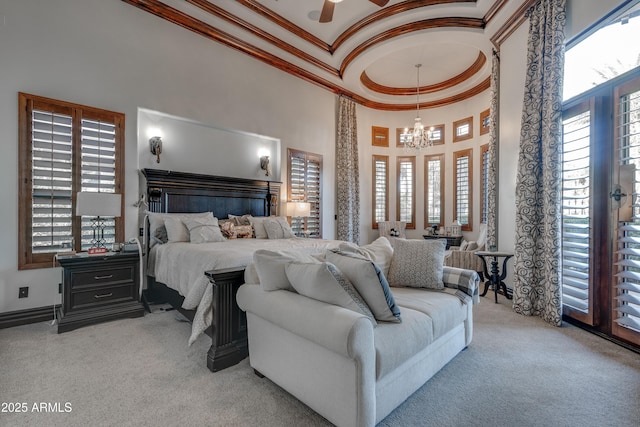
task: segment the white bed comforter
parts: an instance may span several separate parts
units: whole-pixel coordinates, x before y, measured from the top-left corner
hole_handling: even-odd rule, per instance
[[[188,342],[190,346],[206,328],[211,325],[213,316],[212,309],[212,287],[204,272],[209,270],[240,267],[244,267],[252,261],[254,252],[259,249],[278,250],[292,250],[308,253],[322,253],[325,249],[337,247],[341,241],[295,238],[293,239],[235,239],[222,242],[196,244],[184,242],[177,242],[154,246],[150,255],[150,273],[155,276],[155,280],[173,288],[185,297],[182,307],[186,309],[197,309],[192,326],[192,332]]]

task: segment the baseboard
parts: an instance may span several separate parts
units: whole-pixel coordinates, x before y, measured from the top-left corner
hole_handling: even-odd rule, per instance
[[[54,310],[58,310],[59,304],[54,306],[49,306],[9,312],[4,313],[0,313],[0,329],[2,329],[27,324],[53,320],[54,316]]]

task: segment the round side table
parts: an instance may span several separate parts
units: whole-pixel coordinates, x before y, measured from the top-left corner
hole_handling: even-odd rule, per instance
[[[481,296],[485,296],[490,286],[492,285],[495,293],[495,302],[498,303],[498,291],[502,289],[506,298],[511,300],[513,296],[509,296],[506,285],[504,281],[507,275],[507,262],[514,254],[510,252],[490,251],[478,251],[474,254],[482,259],[485,275],[488,279],[485,283],[485,287]],[[500,271],[498,258],[504,258],[502,265],[502,271]],[[487,258],[490,258],[491,268],[490,271],[487,266]]]

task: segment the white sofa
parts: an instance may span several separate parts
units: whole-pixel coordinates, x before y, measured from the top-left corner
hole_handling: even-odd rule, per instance
[[[248,283],[241,286],[237,294],[238,306],[247,313],[250,364],[256,372],[268,378],[337,426],[374,426],[412,394],[471,342],[473,330],[472,301],[477,302],[478,275],[472,271],[444,267],[445,290],[439,291],[411,288],[390,288],[402,315],[402,323],[379,322],[376,326],[364,315],[348,309],[309,298],[289,290],[264,291],[258,283]]]

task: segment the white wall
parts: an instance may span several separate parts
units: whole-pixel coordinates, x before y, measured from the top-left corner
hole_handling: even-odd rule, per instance
[[[281,140],[280,157],[284,158],[288,146],[323,155],[325,168],[324,181],[326,212],[323,225],[326,238],[334,238],[334,197],[335,95],[242,54],[157,18],[120,1],[83,0],[47,1],[28,0],[0,1],[0,68],[0,126],[2,133],[0,164],[0,188],[4,203],[0,204],[0,300],[0,313],[60,303],[57,285],[61,278],[60,268],[17,271],[18,200],[17,187],[17,142],[18,138],[17,95],[18,91],[121,112],[126,115],[125,140],[125,237],[135,236],[138,228],[137,210],[133,206],[139,195],[138,162],[138,109],[143,108],[193,120],[213,127],[238,130]],[[244,156],[226,156],[208,153],[209,173],[214,174],[223,167],[246,164]],[[172,158],[171,145],[178,142],[166,136],[166,162]],[[29,298],[17,299],[19,286],[30,286]],[[147,135],[140,135],[142,146],[148,139]],[[141,157],[141,166],[150,159]],[[282,177],[286,177],[286,169],[281,167]]]

